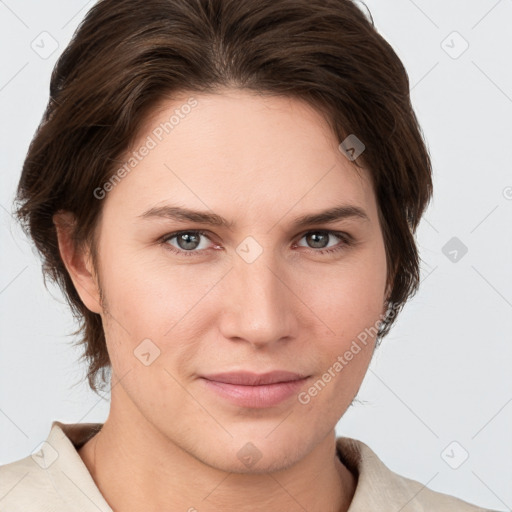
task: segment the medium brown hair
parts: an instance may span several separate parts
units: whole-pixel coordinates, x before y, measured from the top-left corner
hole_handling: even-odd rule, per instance
[[[397,55],[358,6],[352,0],[101,0],[89,11],[56,64],[51,77],[49,102],[26,156],[17,192],[18,216],[26,232],[32,237],[43,261],[43,274],[60,285],[79,324],[80,344],[84,344],[83,358],[88,359],[88,384],[97,393],[97,377],[110,368],[101,317],[84,306],[60,257],[53,215],[60,210],[72,212],[76,219],[73,238],[77,248],[88,242],[96,256],[94,236],[103,203],[92,192],[111,178],[129,147],[133,144],[150,113],[163,99],[184,93],[214,93],[226,87],[297,98],[305,101],[322,113],[340,142],[353,133],[366,147],[354,164],[368,170],[376,196],[386,252],[391,291],[386,304],[395,312],[381,323],[377,342],[387,334],[398,312],[419,287],[419,257],[414,234],[432,194],[431,160],[410,101],[408,75]]]

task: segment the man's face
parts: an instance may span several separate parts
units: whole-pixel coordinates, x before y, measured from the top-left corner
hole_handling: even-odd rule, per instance
[[[99,232],[99,267],[106,308],[102,315],[113,373],[112,412],[208,464],[229,472],[262,471],[284,468],[303,458],[331,432],[356,395],[371,360],[375,340],[368,330],[375,327],[385,308],[386,261],[375,196],[365,171],[359,176],[318,112],[301,102],[288,98],[265,98],[245,92],[229,91],[221,95],[194,95],[197,105],[182,109],[189,96],[165,104],[155,112],[132,149],[138,152],[137,163],[105,196]],[[203,377],[221,373],[244,372],[263,374],[280,370],[307,377],[294,384],[250,387],[214,383]],[[368,217],[354,215],[305,225],[295,225],[296,218],[343,206],[355,206]],[[224,217],[232,226],[171,218],[165,207],[186,208]],[[182,115],[172,130],[162,128],[177,108]]]

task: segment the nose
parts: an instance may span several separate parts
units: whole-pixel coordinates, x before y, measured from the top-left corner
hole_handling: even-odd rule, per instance
[[[235,256],[232,269],[223,281],[221,293],[220,329],[225,338],[237,341],[244,341],[256,348],[261,348],[296,338],[298,330],[298,321],[297,308],[301,307],[301,302],[294,293],[293,277],[290,271],[286,269],[283,263],[272,257],[270,250],[265,250],[254,262],[248,262],[241,257]]]

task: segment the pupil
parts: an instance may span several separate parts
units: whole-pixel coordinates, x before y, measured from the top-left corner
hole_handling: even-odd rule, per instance
[[[323,246],[321,243],[321,239],[323,238],[325,243],[326,240],[327,236],[325,233],[315,233],[311,235],[311,237],[313,240],[313,244],[317,244],[319,239],[320,239],[320,246],[314,245],[315,248],[321,248],[325,247],[325,244]]]
[[[182,249],[192,249],[196,248],[198,235],[196,234],[190,234],[186,233],[181,235],[178,239],[180,242],[179,244]],[[184,242],[185,246],[181,245],[182,240]],[[192,240],[195,238],[197,240]],[[192,245],[187,245],[190,244]]]

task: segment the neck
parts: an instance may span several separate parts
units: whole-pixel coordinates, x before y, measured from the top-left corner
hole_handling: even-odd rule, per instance
[[[100,432],[79,449],[79,453],[101,493],[115,512],[181,510],[190,512],[245,511],[273,511],[346,512],[355,493],[356,479],[337,457],[334,430],[298,463],[278,471],[262,473],[230,473],[207,464],[186,451],[166,437],[141,417],[138,421],[122,417],[111,408],[111,412]]]

